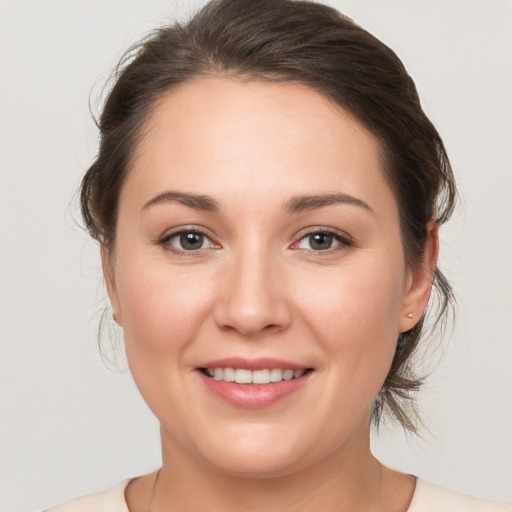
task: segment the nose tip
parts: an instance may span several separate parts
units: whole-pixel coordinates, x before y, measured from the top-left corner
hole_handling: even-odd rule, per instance
[[[272,310],[263,310],[263,308],[247,307],[240,305],[236,309],[231,307],[227,313],[224,320],[220,325],[225,330],[234,330],[247,337],[252,337],[264,332],[268,334],[282,330],[285,326],[287,322],[282,318],[278,318],[275,308]]]
[[[224,290],[218,302],[215,312],[215,317],[217,325],[224,330],[237,332],[245,337],[253,337],[263,334],[269,334],[278,332],[287,328],[291,320],[291,312],[285,296],[284,286],[272,277],[272,272],[266,272],[252,268],[252,270],[239,274],[235,273],[230,276],[225,276]]]

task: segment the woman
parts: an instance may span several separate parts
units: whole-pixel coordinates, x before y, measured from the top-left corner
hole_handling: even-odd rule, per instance
[[[450,287],[437,267],[438,227],[451,216],[456,192],[448,158],[438,133],[422,111],[413,82],[392,50],[333,10],[317,4],[285,1],[226,0],[209,4],[185,26],[164,27],[145,42],[119,72],[100,119],[101,142],[99,155],[82,182],[82,210],[88,230],[100,242],[104,274],[115,321],[122,327],[130,369],[143,397],[161,423],[163,466],[157,472],[121,483],[109,492],[84,498],[51,510],[153,510],[345,510],[356,511],[511,510],[508,506],[467,498],[384,466],[372,456],[369,444],[370,422],[378,423],[384,411],[412,432],[417,427],[411,402],[421,383],[410,364],[420,340],[432,286],[441,299],[436,321],[442,320],[451,300]]]

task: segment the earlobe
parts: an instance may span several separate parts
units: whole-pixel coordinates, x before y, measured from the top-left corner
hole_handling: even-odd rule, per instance
[[[438,226],[435,220],[431,219],[427,224],[427,241],[422,263],[417,268],[410,271],[407,280],[405,293],[400,313],[399,324],[399,332],[405,332],[411,329],[421,317],[428,301],[432,287],[434,275],[438,260],[439,250]]]
[[[111,252],[103,243],[100,248],[104,279],[108,295],[111,303],[113,320],[119,325],[122,325],[122,318],[118,298]]]

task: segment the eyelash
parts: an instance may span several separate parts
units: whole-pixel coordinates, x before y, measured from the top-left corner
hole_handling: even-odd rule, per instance
[[[351,236],[345,233],[343,234],[335,230],[323,228],[318,228],[302,234],[298,241],[293,243],[291,246],[292,249],[297,250],[312,251],[315,255],[323,256],[344,249],[351,247],[355,245],[354,241]],[[210,236],[200,229],[194,228],[185,229],[187,228],[167,234],[158,240],[158,244],[164,246],[166,250],[179,254],[193,255],[198,253],[207,248],[221,248],[220,244],[213,242]],[[316,235],[322,235],[330,237],[340,245],[324,249],[302,248],[298,245],[303,241]],[[201,247],[189,250],[173,246],[170,242],[174,239],[178,239],[185,235],[196,235],[203,237],[202,246],[206,242],[210,243],[208,247]]]
[[[346,233],[341,233],[336,230],[325,228],[317,228],[311,229],[310,227],[307,232],[302,234],[299,240],[291,246],[296,250],[314,251],[315,256],[323,256],[330,255],[334,252],[352,247],[355,245],[354,239]],[[297,246],[303,241],[316,235],[322,235],[330,237],[339,244],[334,247],[330,247],[322,250],[306,249]]]
[[[196,228],[183,228],[177,231],[167,234],[157,242],[167,250],[178,254],[191,255],[196,254],[202,251],[204,247],[188,250],[176,247],[171,244],[171,241],[185,235],[197,235],[203,237],[202,243],[209,242],[209,248],[219,248],[220,245],[212,241],[210,236],[200,229]]]

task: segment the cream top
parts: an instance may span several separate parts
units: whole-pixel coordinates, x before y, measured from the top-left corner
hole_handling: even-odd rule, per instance
[[[417,479],[415,492],[407,512],[512,512],[512,505],[477,499],[458,493],[434,484]],[[46,512],[129,512],[124,496],[124,492],[131,479],[125,479],[109,490],[77,498],[67,503],[51,508]]]

